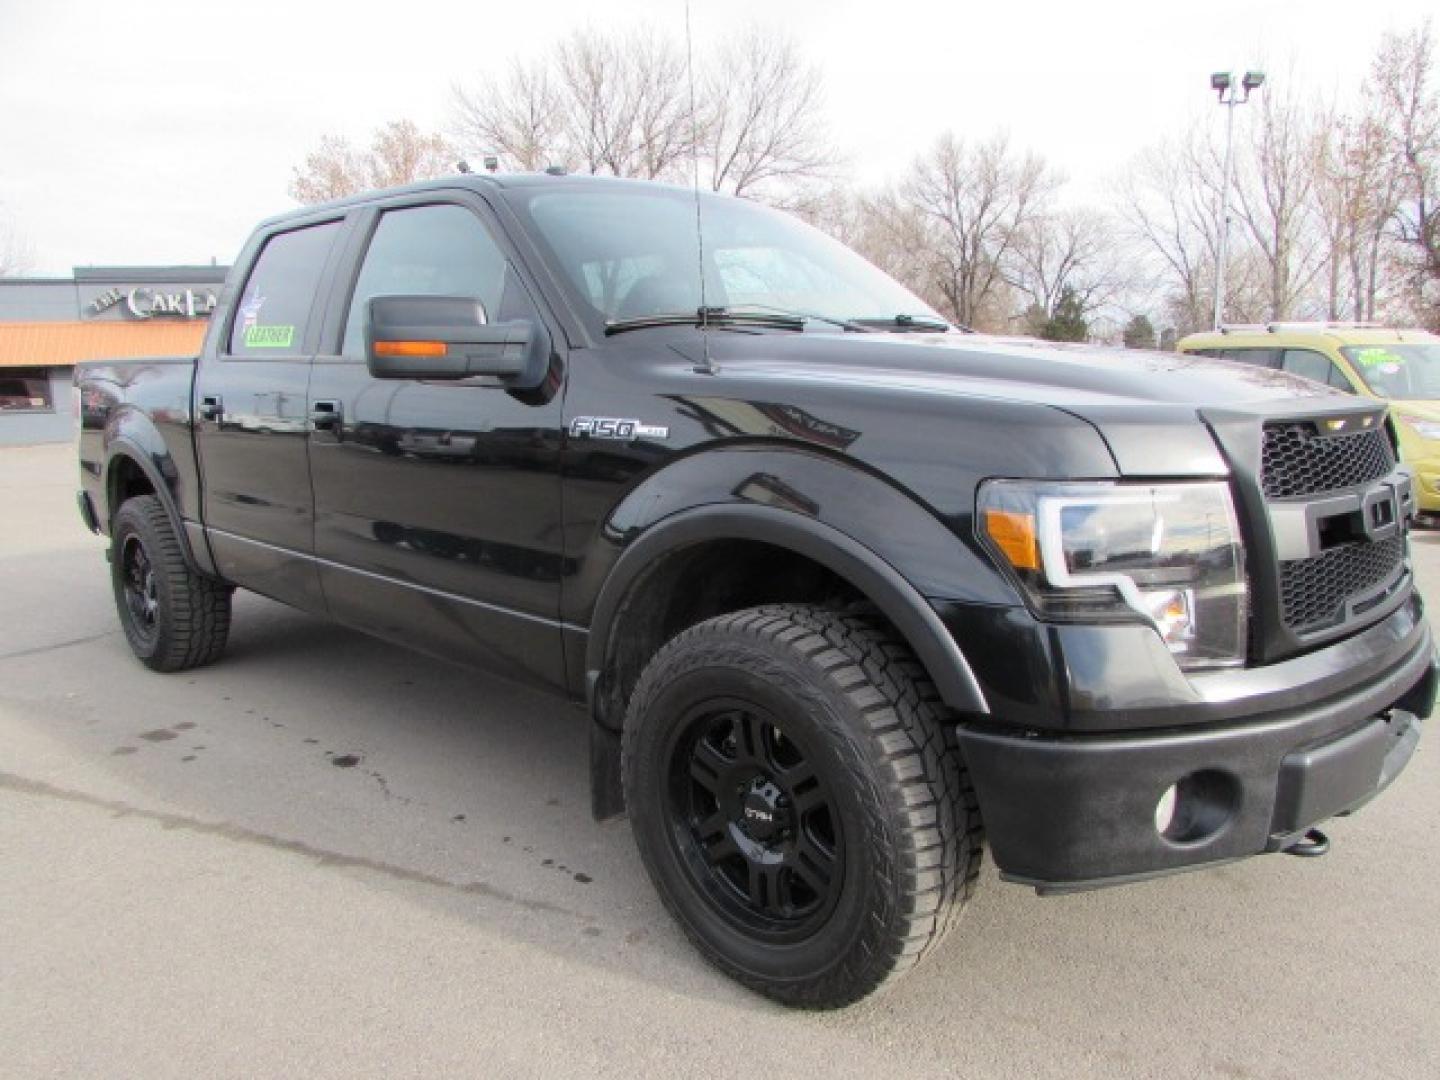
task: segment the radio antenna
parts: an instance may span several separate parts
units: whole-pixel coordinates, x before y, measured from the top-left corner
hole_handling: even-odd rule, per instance
[[[715,374],[715,368],[711,360],[708,331],[708,322],[710,311],[707,300],[701,203],[699,151],[700,147],[699,124],[696,100],[690,8],[690,0],[685,1],[685,21],[687,76],[689,92],[690,117],[692,129],[692,178],[695,200],[700,306],[699,312],[703,355],[703,363],[695,367],[697,372]]]

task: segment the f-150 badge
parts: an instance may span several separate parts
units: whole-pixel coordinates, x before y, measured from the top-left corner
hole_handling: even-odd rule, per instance
[[[570,424],[570,434],[574,437],[584,437],[625,441],[641,438],[666,439],[669,434],[669,427],[644,424],[637,420],[605,417],[576,417]]]

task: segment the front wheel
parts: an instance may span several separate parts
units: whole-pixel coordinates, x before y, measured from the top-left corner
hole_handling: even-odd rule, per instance
[[[787,604],[753,609],[713,618],[678,635],[648,664],[630,701],[623,740],[625,795],[640,855],[665,904],[698,949],[721,970],[761,993],[791,1005],[825,1009],[855,1002],[913,966],[951,926],[978,875],[982,838],[973,792],[947,731],[938,695],[908,648],[867,616]]]
[[[198,574],[187,563],[171,520],[157,495],[142,495],[127,500],[115,514],[112,525],[111,572],[117,611],[127,640],[136,657],[153,670],[168,672],[184,670],[211,662],[221,654],[227,641],[231,612],[232,588],[221,581]]]

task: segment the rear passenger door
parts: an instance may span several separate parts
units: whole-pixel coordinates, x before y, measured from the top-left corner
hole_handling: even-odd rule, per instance
[[[301,608],[323,612],[324,601],[313,559],[313,506],[309,470],[307,395],[326,287],[340,249],[343,220],[337,219],[275,230],[257,237],[240,262],[250,270],[227,305],[227,322],[200,358],[195,387],[195,439],[202,476],[203,519],[219,572],[228,580]]]
[[[561,402],[558,377],[541,391],[512,392],[488,377],[460,380],[376,379],[367,370],[363,339],[364,302],[380,295],[441,295],[479,298],[491,322],[543,316],[488,209],[478,198],[458,193],[394,201],[366,211],[358,223],[343,282],[337,282],[323,351],[317,358],[310,390],[312,412],[334,418],[312,431],[310,457],[316,512],[316,548],[329,610],[339,620],[423,650],[556,685],[564,684],[558,612],[563,563],[560,496]]]

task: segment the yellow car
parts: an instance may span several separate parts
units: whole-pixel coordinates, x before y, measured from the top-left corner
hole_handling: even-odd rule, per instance
[[[1220,331],[1189,335],[1177,344],[1180,352],[1221,358],[1282,370],[1319,381],[1344,391],[1389,402],[1402,460],[1415,470],[1421,513],[1440,514],[1440,337],[1421,330],[1389,330],[1350,324],[1277,324],[1225,328]]]

